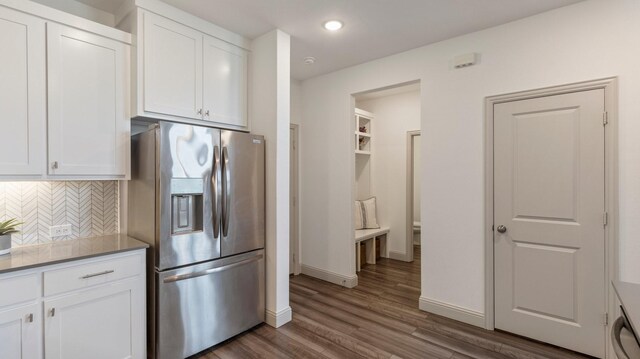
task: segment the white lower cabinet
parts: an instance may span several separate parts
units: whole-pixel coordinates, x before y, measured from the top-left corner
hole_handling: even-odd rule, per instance
[[[41,358],[41,319],[40,312],[38,304],[32,304],[9,309],[0,309],[0,336],[2,343],[0,346],[0,358],[5,359],[22,359]]]
[[[131,280],[111,285],[103,286],[80,293],[74,293],[55,299],[44,301],[45,324],[44,338],[45,354],[46,359],[83,359],[87,358],[100,359],[112,359],[141,358],[141,353],[136,353],[131,341],[135,334],[134,311],[141,309],[135,307],[136,297],[140,296],[131,285]]]
[[[0,347],[0,359],[146,359],[146,301],[145,250],[139,250],[64,263],[0,275],[0,296],[7,294],[7,301],[0,301],[0,337],[3,343]]]

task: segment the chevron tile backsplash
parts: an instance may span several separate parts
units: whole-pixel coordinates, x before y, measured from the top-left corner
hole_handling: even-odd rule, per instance
[[[0,182],[0,220],[5,220],[11,218],[17,218],[24,223],[20,229],[20,233],[12,234],[13,246],[45,243],[51,241],[49,226],[71,224],[71,236],[57,237],[52,240],[62,240],[116,233],[119,227],[118,218],[118,186],[117,181],[69,181],[67,182]]]

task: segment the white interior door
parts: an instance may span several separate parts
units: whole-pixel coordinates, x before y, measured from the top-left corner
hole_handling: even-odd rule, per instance
[[[144,111],[195,119],[202,119],[202,54],[203,34],[193,29],[170,20],[145,11],[144,16]]]
[[[23,13],[0,7],[0,47],[2,54],[0,58],[0,112],[3,136],[0,142],[0,175],[41,175],[43,167],[46,115],[46,103],[45,24],[43,20]]]
[[[495,327],[507,331],[595,356],[605,357],[605,329],[603,317],[605,310],[605,235],[603,218],[605,207],[605,151],[603,119],[604,108],[604,90],[586,91],[499,104],[494,106],[494,150],[495,254]]]
[[[54,23],[47,23],[48,103],[49,114],[48,123],[49,175],[90,175],[125,176],[128,161],[129,123],[128,111],[125,107],[126,93],[125,87],[128,82],[128,50],[126,45],[116,41]]]

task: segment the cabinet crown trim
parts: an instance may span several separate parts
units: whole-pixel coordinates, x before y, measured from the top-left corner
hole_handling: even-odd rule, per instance
[[[251,47],[251,41],[243,36],[226,29],[208,21],[184,11],[158,0],[126,0],[116,12],[116,24],[120,24],[136,7],[156,14],[208,35],[242,48],[249,51]]]

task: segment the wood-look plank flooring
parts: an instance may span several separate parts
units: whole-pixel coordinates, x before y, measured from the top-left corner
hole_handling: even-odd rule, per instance
[[[416,258],[412,264],[383,258],[375,265],[365,265],[358,274],[359,282],[357,287],[349,289],[303,275],[292,277],[290,283],[290,299],[294,320],[278,329],[261,325],[192,358],[203,359],[249,358],[412,358],[524,358],[528,359],[549,358],[587,358],[582,355],[499,331],[489,331],[418,310],[418,301],[420,294],[420,249],[415,248]]]

